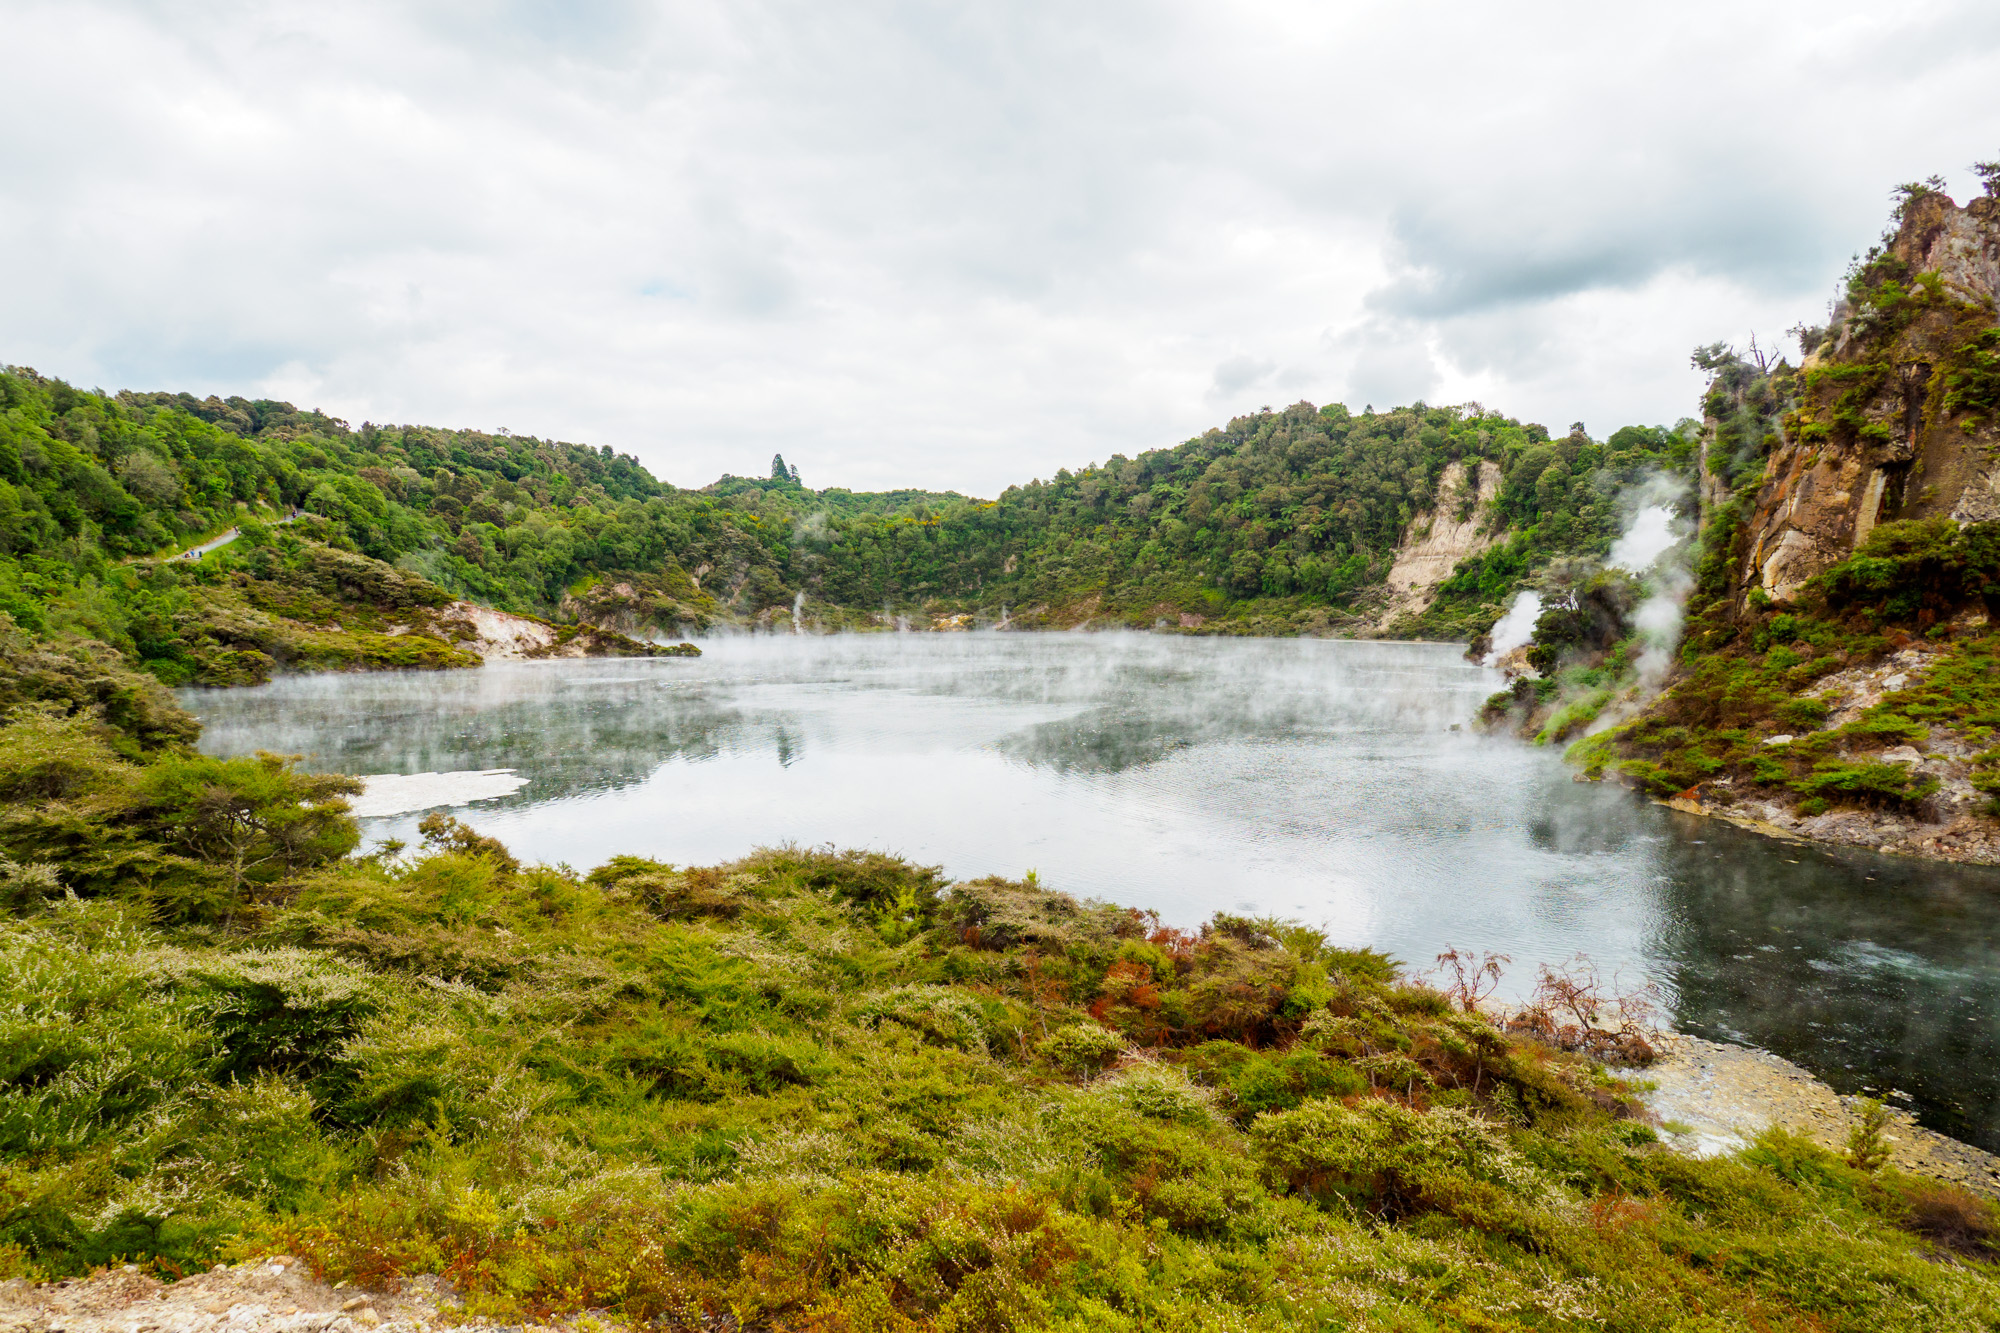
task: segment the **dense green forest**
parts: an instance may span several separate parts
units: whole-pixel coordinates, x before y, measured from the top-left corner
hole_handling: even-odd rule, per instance
[[[388,644],[284,634],[255,618],[352,630],[353,623],[454,597],[565,620],[587,619],[643,634],[765,620],[805,599],[815,624],[832,629],[878,623],[891,615],[966,614],[1028,626],[1096,621],[1149,625],[1176,614],[1221,628],[1285,632],[1367,629],[1396,546],[1416,515],[1437,506],[1465,512],[1472,494],[1435,495],[1450,462],[1499,465],[1505,485],[1486,519],[1499,544],[1455,575],[1431,616],[1398,631],[1437,636],[1478,631],[1529,573],[1557,554],[1601,552],[1618,528],[1618,493],[1642,474],[1691,468],[1694,430],[1627,427],[1598,443],[1578,426],[1562,437],[1481,409],[1422,406],[1356,415],[1337,405],[1260,412],[1180,445],[1011,487],[993,502],[912,490],[875,494],[808,489],[781,459],[766,478],[727,477],[703,490],[676,489],[609,449],[466,431],[348,424],[282,403],[150,393],[90,394],[18,367],[0,375],[0,611],[31,636],[102,642],[170,683],[259,679],[260,663],[424,665]],[[160,558],[234,526],[245,540],[193,565]],[[425,631],[417,621],[363,625],[371,631]]]

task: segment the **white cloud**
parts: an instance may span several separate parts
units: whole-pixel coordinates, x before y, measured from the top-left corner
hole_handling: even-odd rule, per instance
[[[1266,401],[1470,400],[1553,425],[1672,421],[1695,408],[1688,347],[1818,317],[1846,258],[1880,230],[1891,184],[1942,169],[1964,196],[1969,161],[2000,155],[2000,17],[1979,4],[1575,6],[1042,3],[946,8],[791,0],[681,3],[155,4],[1,2],[11,59],[0,95],[0,241],[11,258],[0,357],[86,384],[282,394],[349,418],[495,427],[615,445],[683,485],[761,468],[778,448],[815,484],[944,486],[984,493],[1057,467],[1172,443]]]

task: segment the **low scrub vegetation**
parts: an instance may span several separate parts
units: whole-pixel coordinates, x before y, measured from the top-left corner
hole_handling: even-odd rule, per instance
[[[2000,524],[1957,525],[1937,519],[1883,524],[1847,559],[1814,578],[1794,605],[1780,608],[1755,591],[1740,609],[1723,597],[1698,607],[1684,642],[1678,680],[1643,718],[1582,741],[1572,752],[1592,774],[1616,773],[1661,796],[1725,779],[1740,794],[1769,793],[1797,803],[1808,814],[1839,804],[1912,810],[1937,791],[1937,780],[1914,771],[1908,758],[1886,759],[1883,752],[1946,740],[1985,753],[2000,722],[2000,645],[1990,625],[1991,601],[2000,591]],[[1833,707],[1859,688],[1843,673],[1872,673],[1879,687],[1845,719],[1834,719]]]
[[[500,844],[442,816],[425,821],[423,847],[355,856],[339,780],[304,776],[279,757],[223,763],[133,741],[91,712],[28,708],[0,730],[0,891],[0,1272],[54,1278],[128,1260],[170,1277],[242,1253],[287,1248],[328,1276],[374,1285],[442,1272],[481,1314],[512,1319],[593,1308],[664,1326],[792,1329],[1235,1328],[1975,1329],[2000,1319],[1992,1211],[1984,1202],[1773,1134],[1742,1157],[1695,1161],[1664,1148],[1598,1054],[1619,1055],[1584,973],[1550,973],[1526,1022],[1503,1030],[1477,1009],[1502,960],[1449,956],[1442,989],[1295,924],[1218,915],[1199,931],[998,877],[960,883],[882,854],[777,848],[713,868],[618,857],[591,873],[520,864]]]

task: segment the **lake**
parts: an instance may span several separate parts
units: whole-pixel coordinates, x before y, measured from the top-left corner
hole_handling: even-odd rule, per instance
[[[1658,985],[1679,1028],[1775,1050],[1844,1090],[1900,1091],[1930,1126],[2000,1150],[2000,872],[1853,852],[1799,848],[1652,805],[1607,784],[1578,783],[1553,751],[1472,733],[1467,723],[1502,679],[1444,645],[1108,634],[991,633],[740,637],[706,641],[703,658],[493,664],[475,672],[296,675],[256,689],[184,692],[211,753],[299,752],[313,769],[366,775],[514,769],[520,790],[450,809],[524,858],[589,868],[620,852],[703,865],[783,842],[874,848],[943,867],[953,877],[1036,872],[1049,887],[1156,911],[1170,924],[1195,925],[1218,910],[1323,923],[1338,944],[1382,948],[1420,971],[1449,945],[1510,955],[1506,993],[1525,993],[1539,965],[1586,955],[1607,980]],[[415,812],[364,819],[366,837],[414,840]]]

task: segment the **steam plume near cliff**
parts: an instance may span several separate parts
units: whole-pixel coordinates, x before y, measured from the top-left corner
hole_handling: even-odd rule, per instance
[[[1543,599],[1537,591],[1523,590],[1517,593],[1508,611],[1494,626],[1490,633],[1490,648],[1482,664],[1495,667],[1505,655],[1532,642],[1535,625],[1543,609]]]
[[[1681,632],[1684,605],[1693,585],[1689,561],[1692,526],[1681,511],[1692,491],[1686,482],[1670,474],[1652,474],[1617,496],[1624,527],[1601,564],[1593,560],[1559,559],[1542,571],[1542,587],[1518,591],[1504,616],[1491,627],[1483,666],[1498,666],[1508,654],[1535,641],[1538,622],[1548,607],[1575,608],[1580,589],[1607,568],[1632,576],[1644,593],[1627,622],[1642,640],[1642,649],[1635,663],[1643,695],[1654,694],[1671,665]]]
[[[1685,480],[1657,473],[1626,492],[1620,507],[1629,510],[1625,529],[1608,554],[1605,565],[1637,576],[1650,591],[1633,614],[1632,624],[1645,645],[1636,663],[1642,694],[1655,694],[1670,668],[1682,628],[1686,600],[1694,585],[1689,565],[1692,529],[1679,510],[1690,492]]]

